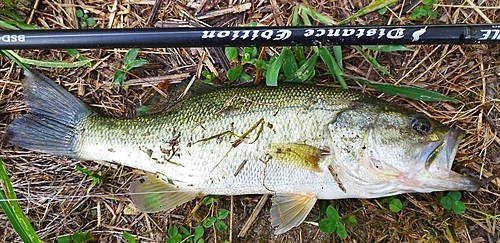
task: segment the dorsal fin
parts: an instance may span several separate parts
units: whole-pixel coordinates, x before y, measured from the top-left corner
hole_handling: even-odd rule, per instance
[[[141,115],[146,115],[158,113],[167,110],[186,99],[216,91],[225,87],[212,84],[206,83],[200,80],[192,80],[185,80],[182,82],[168,85],[168,89],[166,93],[167,97],[165,97],[161,94],[159,92],[155,92],[144,101],[143,104],[146,108],[146,112],[137,112]]]

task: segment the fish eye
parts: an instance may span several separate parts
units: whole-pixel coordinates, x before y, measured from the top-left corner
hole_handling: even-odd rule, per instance
[[[426,135],[430,133],[431,131],[431,126],[430,122],[424,115],[420,114],[416,114],[416,115],[412,117],[410,121],[410,125],[412,128],[414,130],[419,133],[423,135]]]

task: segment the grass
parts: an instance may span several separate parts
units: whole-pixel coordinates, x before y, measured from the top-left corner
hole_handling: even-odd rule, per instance
[[[42,242],[41,240],[32,226],[29,220],[25,215],[17,200],[16,194],[6,171],[2,160],[0,158],[0,206],[3,211],[9,220],[10,223],[24,243],[35,243]]]
[[[332,84],[377,94],[389,84],[405,85],[418,88],[415,99],[438,99],[421,92],[431,90],[463,102],[455,103],[410,101],[396,97],[381,97],[430,115],[445,123],[459,127],[468,133],[461,146],[458,160],[466,164],[474,177],[491,178],[478,193],[463,192],[458,200],[447,192],[439,193],[402,195],[385,202],[365,199],[337,200],[335,204],[347,234],[347,241],[363,241],[480,242],[498,234],[497,224],[499,219],[495,204],[499,194],[499,181],[491,176],[499,173],[496,164],[499,156],[498,133],[494,125],[499,124],[498,89],[495,85],[498,47],[494,46],[409,46],[409,50],[378,46],[312,48],[306,47],[242,49],[235,62],[226,69],[223,65],[224,50],[221,58],[213,49],[142,49],[133,59],[146,59],[150,62],[134,70],[130,78],[166,77],[171,74],[201,74],[211,82],[232,82],[224,76],[231,67],[242,66],[241,72],[236,72],[236,83],[245,73],[256,81],[260,71],[262,83],[266,78],[263,62],[274,65],[269,83],[285,81],[284,77],[298,80]],[[148,215],[134,214],[128,204],[126,185],[139,171],[99,162],[80,162],[20,150],[0,141],[0,153],[17,194],[22,200],[17,203],[35,227],[38,237],[47,242],[56,241],[58,237],[90,232],[101,241],[165,241],[170,227],[185,228],[193,240],[197,226],[203,224],[203,219],[192,219],[188,216],[197,203],[193,202],[179,207],[171,213],[161,213]],[[34,65],[90,104],[113,116],[130,117],[144,104],[154,103],[152,85],[161,91],[166,78],[159,81],[145,81],[134,85],[124,79],[128,89],[107,89],[116,71],[125,67],[124,58],[129,50],[115,49],[111,50],[80,50],[76,53],[56,50],[4,52]],[[376,1],[371,5],[347,5],[340,1],[315,1],[309,3],[315,8],[286,2],[278,4],[279,14],[254,9],[244,14],[231,14],[235,21],[226,21],[228,17],[196,18],[204,14],[231,7],[224,2],[201,9],[199,14],[186,17],[182,11],[197,11],[177,2],[164,3],[156,13],[156,19],[177,23],[186,20],[213,25],[221,23],[247,23],[255,21],[267,25],[276,25],[279,20],[297,25],[304,24],[334,24],[348,20],[355,24],[385,24],[389,22],[399,24],[438,23],[425,15],[414,22],[412,6],[392,1]],[[257,204],[259,196],[240,196],[233,199],[221,197],[219,204],[230,211],[224,222],[229,225],[226,231],[220,232],[213,228],[203,228],[205,239],[221,241],[230,239],[234,242],[265,241],[298,242],[298,234],[307,242],[330,241],[332,236],[318,231],[318,227],[311,224],[303,224],[291,233],[275,237],[267,220],[268,204],[244,238],[230,237],[230,232],[237,234]],[[86,14],[97,22],[95,27],[152,27],[145,22],[154,12],[152,5],[130,5],[118,3],[114,12],[112,4],[100,1],[87,4]],[[7,125],[21,113],[26,112],[19,83],[21,70],[3,58],[0,62],[0,138]],[[55,29],[69,27],[71,20],[67,14],[77,11],[75,7],[61,11],[55,1],[50,0],[35,13],[31,25]],[[495,19],[497,9],[479,9],[472,11],[455,7],[440,7],[434,4],[437,19],[445,15],[449,25],[455,22],[482,23],[487,18]],[[77,165],[90,171],[102,172],[111,178],[103,185],[87,191],[94,182],[93,178],[75,170]],[[0,228],[0,235],[8,242],[19,240],[14,226]],[[7,15],[0,23],[2,27],[15,28],[26,27]],[[23,21],[27,21],[31,12],[25,9],[23,13],[10,9]],[[292,76],[302,67],[304,71],[314,69],[314,75]],[[457,214],[452,208],[462,202],[466,207],[464,214]],[[200,207],[200,214],[217,218],[205,207]],[[260,8],[273,9],[274,3],[263,2]],[[6,226],[8,213],[0,215],[0,223]],[[353,217],[358,223],[350,227],[347,220]],[[492,7],[499,6],[498,1],[485,2]],[[60,68],[68,63],[73,64],[72,69]],[[395,199],[401,200],[403,207],[396,213],[400,206]],[[401,92],[389,88],[383,92]],[[389,53],[381,48],[393,48]],[[81,57],[92,61],[84,63]],[[234,203],[231,211],[230,202]]]

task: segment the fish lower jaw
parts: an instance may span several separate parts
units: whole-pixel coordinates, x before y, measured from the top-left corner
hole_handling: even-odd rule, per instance
[[[401,189],[401,193],[409,193],[413,192],[422,193],[427,193],[435,191],[450,191],[455,190],[459,191],[461,190],[474,191],[478,189],[480,185],[479,181],[473,178],[464,176],[451,170],[447,174],[447,176],[438,176],[434,174],[424,170],[416,173],[417,177],[410,178],[403,176],[399,176],[397,181],[395,183],[399,184],[399,188]]]

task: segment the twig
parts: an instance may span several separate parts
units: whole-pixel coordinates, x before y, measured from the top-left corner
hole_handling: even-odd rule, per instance
[[[477,13],[488,23],[494,23],[476,6],[478,5],[474,4],[471,0],[466,0],[468,4],[472,6]]]
[[[257,205],[256,205],[255,209],[250,216],[243,226],[242,229],[238,235],[238,237],[244,237],[246,234],[262,209],[269,197],[269,194],[264,194],[261,198]]]
[[[282,19],[282,15],[280,11],[280,9],[276,0],[270,0],[272,12],[273,12],[273,16],[278,26],[285,26],[285,25]]]
[[[483,115],[487,122],[491,125],[493,129],[497,131],[498,134],[500,134],[500,127],[496,125],[492,118],[490,117],[485,113],[483,113]]]
[[[251,3],[244,3],[246,4],[237,5],[230,8],[212,11],[202,15],[198,16],[197,15],[197,19],[201,20],[215,17],[223,15],[237,13],[246,11],[250,9],[251,7]]]
[[[146,24],[147,25],[149,26],[154,20],[157,14],[158,10],[163,4],[163,0],[156,0],[154,5],[151,11],[147,21]]]

